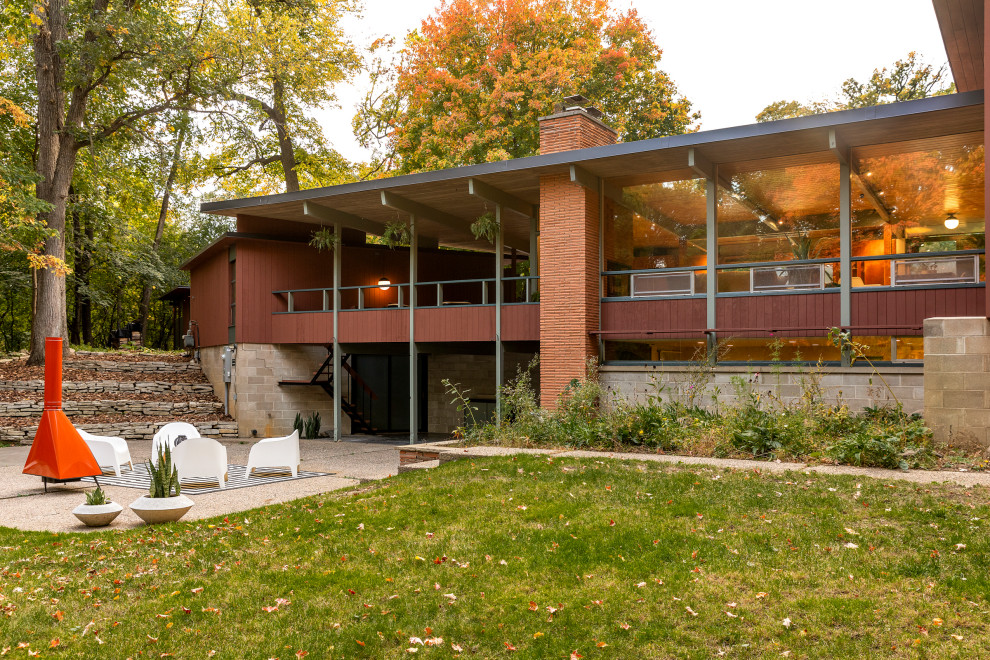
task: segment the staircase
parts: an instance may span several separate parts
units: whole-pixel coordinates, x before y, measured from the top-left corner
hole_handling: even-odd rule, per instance
[[[334,394],[334,375],[332,369],[333,353],[332,346],[327,346],[328,354],[321,366],[315,371],[309,380],[284,380],[279,382],[279,386],[319,386],[332,398]],[[359,407],[342,391],[341,400],[341,408],[351,421],[351,433],[375,435],[379,432],[364,415]],[[373,391],[348,362],[350,356],[345,354],[340,357],[343,370],[350,376],[352,384],[358,386],[374,400],[378,400],[378,395]]]

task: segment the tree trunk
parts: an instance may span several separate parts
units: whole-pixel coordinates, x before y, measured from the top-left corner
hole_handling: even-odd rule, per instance
[[[65,130],[63,82],[64,78],[64,66],[57,48],[59,42],[67,38],[64,10],[64,0],[50,0],[47,7],[39,6],[38,10],[41,20],[34,42],[34,50],[38,95],[38,149],[37,172],[40,178],[35,196],[51,204],[51,209],[39,215],[39,219],[57,233],[45,240],[43,256],[64,259],[64,236],[66,203],[76,152],[71,133]],[[37,271],[36,307],[32,324],[31,352],[27,363],[33,365],[44,363],[45,338],[51,336],[67,338],[65,276],[48,266]],[[69,347],[67,340],[62,346],[67,355]]]
[[[157,255],[163,234],[170,201],[171,192],[176,176],[183,145],[187,131],[184,117],[184,122],[178,134],[168,175],[164,187],[160,212],[152,247],[153,254]],[[151,305],[152,285],[150,281],[145,281],[143,289],[139,309],[139,319],[143,341],[147,342],[150,336],[147,326],[147,321]]]
[[[276,128],[280,152],[280,158],[283,168],[285,180],[286,192],[294,192],[300,190],[297,174],[295,170],[296,164],[293,145],[287,130],[284,98],[285,94],[283,82],[277,76],[274,80],[274,96],[273,111],[269,114]]]

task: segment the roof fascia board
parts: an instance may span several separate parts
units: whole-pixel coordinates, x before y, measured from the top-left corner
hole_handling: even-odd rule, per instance
[[[903,102],[713,130],[589,148],[426,172],[267,196],[202,203],[201,212],[214,213],[267,205],[319,199],[339,195],[380,190],[539,168],[567,166],[573,163],[585,163],[603,158],[648,152],[672,148],[697,146],[719,142],[820,128],[829,128],[880,119],[888,119],[983,104],[983,90],[972,91]]]

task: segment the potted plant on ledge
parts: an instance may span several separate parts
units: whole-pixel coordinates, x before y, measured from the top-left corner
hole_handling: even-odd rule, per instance
[[[91,527],[99,527],[109,525],[119,514],[122,510],[122,506],[110,500],[98,484],[96,490],[86,493],[86,502],[76,507],[72,513],[84,524]]]
[[[193,505],[193,501],[182,494],[177,470],[172,462],[170,449],[166,446],[163,451],[159,451],[157,466],[149,460],[148,469],[151,479],[149,494],[141,497],[131,503],[130,508],[147,524],[178,521]]]

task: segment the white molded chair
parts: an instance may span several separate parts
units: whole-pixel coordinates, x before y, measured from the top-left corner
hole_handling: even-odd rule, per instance
[[[153,463],[157,465],[159,451],[164,451],[166,446],[174,453],[175,448],[174,441],[177,437],[181,435],[187,438],[197,438],[201,437],[197,429],[191,424],[183,422],[172,422],[166,424],[160,428],[158,432],[154,435],[151,453],[151,459]]]
[[[121,477],[120,467],[123,463],[129,465],[133,472],[133,464],[126,441],[122,437],[94,435],[80,429],[76,430],[88,446],[100,467],[113,466],[116,477]]]
[[[246,478],[250,477],[253,469],[260,467],[280,467],[287,466],[290,470],[293,477],[297,476],[300,460],[299,433],[297,429],[291,435],[283,437],[262,439],[251,448],[245,474]]]
[[[188,480],[196,481],[207,480],[216,480],[221,488],[225,488],[225,483],[227,476],[227,450],[221,443],[209,438],[197,437],[185,440],[173,448],[171,454],[180,482]]]

